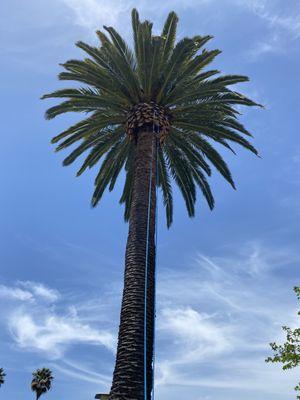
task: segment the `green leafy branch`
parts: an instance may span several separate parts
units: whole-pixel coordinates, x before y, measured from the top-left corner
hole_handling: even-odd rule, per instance
[[[288,370],[297,367],[300,363],[300,328],[292,329],[286,326],[281,327],[286,333],[286,341],[284,344],[270,343],[271,348],[274,353],[274,357],[269,357],[264,361],[274,363],[283,363],[282,370]],[[300,299],[300,287],[294,287],[294,290],[299,301]],[[296,391],[300,391],[300,382],[295,388]],[[300,400],[300,394],[296,398]],[[300,315],[300,310],[297,314]]]

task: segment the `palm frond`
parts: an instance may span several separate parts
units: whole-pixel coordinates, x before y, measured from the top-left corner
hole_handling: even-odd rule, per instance
[[[175,146],[171,145],[167,142],[164,147],[164,152],[167,160],[168,166],[172,176],[179,188],[182,194],[185,201],[188,213],[190,217],[194,216],[195,212],[196,193],[196,189],[191,169],[187,167],[187,161],[184,157]]]
[[[119,166],[120,153],[124,154],[124,150],[127,149],[128,141],[121,139],[111,147],[106,156],[101,166],[98,174],[95,180],[95,188],[94,193],[92,199],[92,206],[95,207],[100,200],[106,188],[109,184],[112,179],[114,179],[116,170],[116,164]]]
[[[104,154],[113,146],[118,142],[124,140],[124,134],[123,129],[117,127],[116,129],[104,136],[103,139],[98,141],[94,146],[85,160],[81,167],[77,172],[77,176],[79,176],[88,168],[92,168],[96,164],[97,164]],[[71,161],[65,158],[64,165],[68,165],[66,163]]]
[[[5,382],[5,377],[6,375],[3,368],[0,368],[0,388]]]
[[[173,221],[173,204],[172,187],[166,161],[162,150],[159,146],[158,153],[158,164],[157,162],[158,170],[158,180],[157,184],[161,188],[163,196],[163,200],[166,210],[166,215],[167,227],[169,228]]]
[[[161,51],[161,62],[158,64],[161,66],[165,64],[169,59],[169,58],[173,51],[176,38],[176,34],[178,21],[178,17],[176,13],[175,12],[171,12],[168,16],[164,26],[161,35],[162,40],[163,38],[163,45]]]
[[[131,148],[131,151],[129,152],[127,160],[125,166],[126,175],[125,182],[121,198],[120,199],[120,204],[125,204],[124,216],[124,220],[127,222],[129,220],[130,214],[132,196],[134,177],[134,167],[135,149]]]
[[[214,166],[220,173],[231,185],[235,190],[235,185],[231,175],[231,173],[226,163],[223,159],[221,155],[217,152],[211,144],[202,137],[196,133],[189,131],[191,132],[186,132],[187,140],[194,144],[194,146],[198,148],[203,154]]]

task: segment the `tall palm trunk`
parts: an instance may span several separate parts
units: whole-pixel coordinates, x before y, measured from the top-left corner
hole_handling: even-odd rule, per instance
[[[137,140],[135,160],[135,171],[129,225],[129,230],[126,249],[124,286],[120,322],[116,362],[109,400],[143,400],[144,396],[144,324],[146,253],[149,188],[151,165],[152,161],[152,180],[149,234],[148,261],[147,319],[147,399],[150,399],[153,372],[152,368],[154,328],[155,252],[155,220],[156,198],[156,164],[155,137],[151,128],[145,129],[137,134]]]

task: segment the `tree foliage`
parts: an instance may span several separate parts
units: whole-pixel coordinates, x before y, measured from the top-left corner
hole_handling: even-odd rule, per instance
[[[282,370],[288,370],[294,368],[300,365],[300,328],[292,329],[284,325],[282,328],[286,335],[286,341],[282,344],[278,344],[274,342],[270,344],[275,356],[266,358],[266,362],[277,363],[283,363]],[[294,290],[297,296],[298,300],[300,300],[300,287],[295,287]],[[300,382],[295,388],[296,391],[300,391]],[[296,399],[300,399],[300,395],[298,395]],[[298,314],[300,317],[300,310]]]
[[[215,203],[208,179],[212,172],[211,164],[234,189],[235,185],[228,166],[215,146],[223,147],[234,152],[231,145],[236,144],[257,155],[256,150],[248,140],[251,136],[250,132],[238,121],[239,113],[237,106],[257,106],[258,104],[236,91],[234,85],[248,81],[248,77],[239,75],[230,75],[220,76],[218,70],[206,68],[221,51],[217,49],[209,50],[205,46],[213,37],[208,35],[190,37],[185,37],[176,42],[178,18],[174,12],[170,12],[160,35],[153,35],[151,21],[140,21],[138,12],[134,9],[132,13],[132,23],[134,46],[133,51],[113,27],[104,26],[104,31],[97,31],[99,45],[93,46],[81,41],[75,44],[87,54],[83,60],[72,59],[61,65],[64,71],[59,74],[59,80],[79,82],[80,87],[64,88],[43,96],[43,98],[66,99],[62,102],[47,109],[46,118],[50,119],[68,112],[88,113],[88,117],[68,128],[52,139],[52,143],[58,143],[57,151],[73,147],[71,152],[62,164],[69,165],[85,153],[85,159],[77,174],[80,175],[87,169],[98,165],[99,171],[95,180],[95,189],[92,199],[92,206],[96,206],[106,189],[112,190],[121,171],[125,171],[126,177],[120,202],[125,204],[125,219],[128,220],[129,214],[133,175],[135,143],[126,130],[128,118],[136,105],[153,103],[166,112],[170,129],[163,143],[160,143],[158,151],[158,185],[161,190],[166,210],[167,226],[173,222],[173,211],[172,180],[179,187],[185,202],[189,216],[194,216],[198,188],[212,210]]]
[[[31,384],[31,388],[36,394],[36,399],[39,399],[40,396],[45,393],[51,389],[52,383],[53,378],[51,369],[46,368],[41,368],[43,369],[38,369],[34,372],[33,373],[33,378]]]
[[[3,368],[0,368],[0,388],[2,384],[3,385],[5,381],[5,377],[6,375]]]

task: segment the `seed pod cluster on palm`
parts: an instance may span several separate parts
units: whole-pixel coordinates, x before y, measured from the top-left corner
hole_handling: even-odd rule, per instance
[[[133,106],[128,113],[127,117],[126,126],[126,131],[128,135],[132,138],[134,138],[137,131],[143,126],[153,126],[158,134],[159,139],[162,144],[170,130],[170,121],[171,117],[169,109],[160,106],[154,102],[149,103],[140,103]]]

